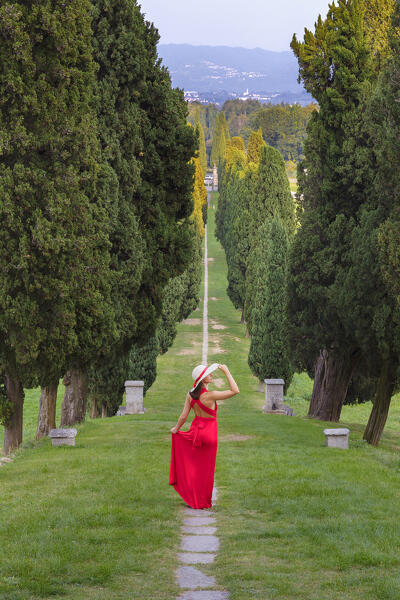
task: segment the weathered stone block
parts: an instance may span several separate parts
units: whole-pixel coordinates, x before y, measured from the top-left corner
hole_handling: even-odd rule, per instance
[[[125,414],[144,414],[143,401],[143,397],[144,381],[125,381],[126,407]]]
[[[284,383],[285,383],[283,379],[264,379],[265,387],[265,405],[263,408],[263,412],[269,414],[285,414],[283,399]]]
[[[52,429],[49,434],[52,441],[52,446],[61,446],[66,445],[71,446],[75,446],[75,438],[77,434],[77,430],[73,428],[65,429],[59,428],[61,429]]]
[[[324,433],[326,437],[326,446],[335,448],[348,449],[349,447],[349,438],[350,430],[346,428],[339,428],[337,429],[324,429]]]

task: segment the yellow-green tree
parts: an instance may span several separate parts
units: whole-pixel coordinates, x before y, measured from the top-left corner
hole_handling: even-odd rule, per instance
[[[227,142],[230,141],[230,136],[224,112],[220,111],[217,116],[215,124],[212,149],[211,152],[211,165],[212,167],[215,163],[218,167],[224,159],[225,155]]]
[[[198,154],[200,161],[204,174],[206,173],[207,169],[207,156],[205,138],[204,130],[201,122],[200,113],[199,107],[195,114],[195,128],[198,136],[199,144],[199,149]]]
[[[260,126],[257,131],[252,131],[250,135],[247,150],[247,159],[249,163],[253,162],[257,165],[260,159],[261,149],[265,144],[263,139],[262,130]]]
[[[204,173],[199,158],[195,158],[193,161],[195,165],[195,172],[193,194],[193,204],[194,208],[191,217],[195,224],[199,237],[204,237],[204,219],[205,207],[207,207],[207,192],[204,183]]]

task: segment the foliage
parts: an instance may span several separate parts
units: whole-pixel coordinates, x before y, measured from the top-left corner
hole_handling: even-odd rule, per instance
[[[261,153],[261,149],[265,144],[263,139],[261,127],[256,131],[252,131],[249,138],[247,149],[247,159],[249,163],[252,162],[258,164],[260,160]]]
[[[256,129],[261,128],[263,137],[266,143],[280,151],[286,161],[293,161],[297,162],[303,158],[304,146],[307,125],[312,114],[318,108],[314,103],[304,107],[297,105],[281,104],[279,105],[268,105],[261,108],[251,114],[249,125],[252,129]]]
[[[204,131],[199,119],[199,121],[196,124],[196,131],[198,136],[199,142],[199,159],[204,175],[207,171],[207,157],[205,140]]]
[[[254,296],[253,309],[251,315],[251,342],[248,360],[249,365],[254,375],[262,381],[266,378],[283,378],[287,390],[293,377],[293,372],[288,355],[288,350],[286,320],[286,290],[289,241],[285,228],[278,217],[266,220],[259,230],[258,235],[258,242],[249,254],[249,266],[251,261],[255,262],[254,269],[256,273],[252,289],[247,285],[246,293],[250,296]]]
[[[187,108],[181,91],[172,89],[168,72],[160,63],[157,54],[158,32],[152,24],[145,20],[137,3],[130,0],[93,0],[93,25],[95,58],[98,64],[96,106],[99,116],[103,153],[118,178],[118,212],[112,247],[112,264],[115,275],[113,293],[118,340],[114,347],[108,348],[108,355],[100,357],[91,373],[96,375],[89,384],[94,395],[107,396],[106,390],[110,389],[109,366],[116,357],[122,368],[116,368],[113,389],[121,390],[121,373],[134,343],[140,347],[154,337],[162,307],[164,289],[170,279],[183,272],[190,262],[191,235],[190,216],[193,210],[193,177],[195,166],[191,160],[196,150],[196,135],[194,129],[187,125]],[[144,262],[140,278],[135,277],[136,263]],[[114,408],[119,404],[113,401]]]
[[[114,339],[114,314],[110,296],[110,225],[115,215],[114,179],[101,158],[97,137],[97,120],[91,105],[93,101],[94,64],[92,56],[89,2],[85,0],[73,0],[67,3],[61,1],[37,3],[31,6],[23,1],[0,7],[1,48],[0,113],[2,149],[0,160],[0,220],[3,225],[0,231],[0,355],[3,369],[30,385],[37,380],[43,385],[57,381],[73,358],[83,353],[87,361]],[[139,256],[137,270],[142,269]],[[103,192],[109,186],[109,195]]]
[[[226,148],[227,143],[230,139],[228,128],[226,121],[225,115],[221,110],[218,114],[216,119],[211,152],[210,165],[211,166],[215,165],[220,166],[224,159]]]

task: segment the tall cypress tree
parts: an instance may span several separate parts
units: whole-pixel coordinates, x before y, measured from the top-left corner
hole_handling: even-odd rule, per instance
[[[115,272],[113,296],[117,318],[118,340],[107,356],[101,358],[92,370],[91,391],[108,388],[107,371],[109,363],[117,361],[124,365],[134,344],[142,345],[154,336],[162,306],[163,290],[169,279],[183,273],[190,259],[191,235],[188,219],[192,211],[192,193],[194,166],[191,161],[196,149],[195,131],[187,123],[187,108],[181,91],[172,89],[168,72],[161,64],[157,55],[158,33],[154,26],[145,20],[135,0],[93,0],[93,26],[95,58],[99,65],[97,84],[97,106],[101,128],[103,153],[117,177],[119,210],[113,241],[112,262]],[[137,258],[142,252],[144,257],[143,269],[139,278],[136,269]]]
[[[313,393],[309,415],[326,420],[338,421],[352,374],[361,356],[358,343],[343,325],[340,306],[336,303],[332,288],[350,246],[354,220],[365,198],[366,188],[354,179],[350,160],[354,163],[362,159],[362,151],[348,152],[354,145],[354,126],[357,122],[360,104],[365,88],[373,78],[372,62],[365,33],[364,6],[360,0],[341,0],[337,5],[331,4],[326,20],[318,19],[314,33],[306,30],[303,44],[293,38],[292,47],[299,61],[300,73],[306,88],[320,104],[320,110],[313,113],[308,128],[308,138],[305,145],[305,159],[299,169],[299,193],[303,200],[304,211],[301,218],[301,227],[294,241],[291,254],[289,318],[292,351],[298,367],[312,371],[317,360]]]
[[[260,126],[257,131],[252,131],[249,138],[247,149],[247,158],[249,163],[252,162],[256,164],[260,161],[261,149],[265,144],[263,139],[262,130]]]
[[[2,152],[0,159],[0,219],[3,225],[0,231],[0,350],[1,370],[5,372],[8,406],[13,409],[6,419],[5,452],[22,443],[23,387],[37,383],[47,386],[57,381],[86,338],[86,352],[93,355],[105,342],[109,343],[114,315],[110,300],[109,244],[109,215],[114,213],[113,197],[105,200],[100,189],[108,177],[101,163],[97,139],[97,122],[91,107],[94,69],[91,49],[90,6],[86,0],[73,0],[67,3],[55,0],[38,3],[18,2],[0,7],[1,58],[0,101]]]
[[[226,149],[226,145],[230,138],[229,132],[224,112],[220,111],[217,116],[214,130],[213,135],[213,139],[210,162],[212,167],[215,165],[220,166],[220,165],[224,159]]]
[[[253,267],[256,272],[253,290],[254,298],[252,314],[251,341],[248,362],[253,373],[261,382],[266,378],[284,378],[286,389],[290,384],[293,372],[288,355],[288,349],[286,319],[286,291],[289,241],[287,233],[278,216],[271,219],[267,219],[258,232],[258,242],[251,254],[249,261],[253,258],[256,262]]]

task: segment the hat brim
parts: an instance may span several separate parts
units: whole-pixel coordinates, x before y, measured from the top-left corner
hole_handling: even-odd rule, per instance
[[[213,363],[213,364],[209,366],[202,377],[202,379],[198,382],[196,386],[191,389],[190,392],[193,392],[199,384],[203,379],[213,372],[219,368],[219,364],[217,363]]]

